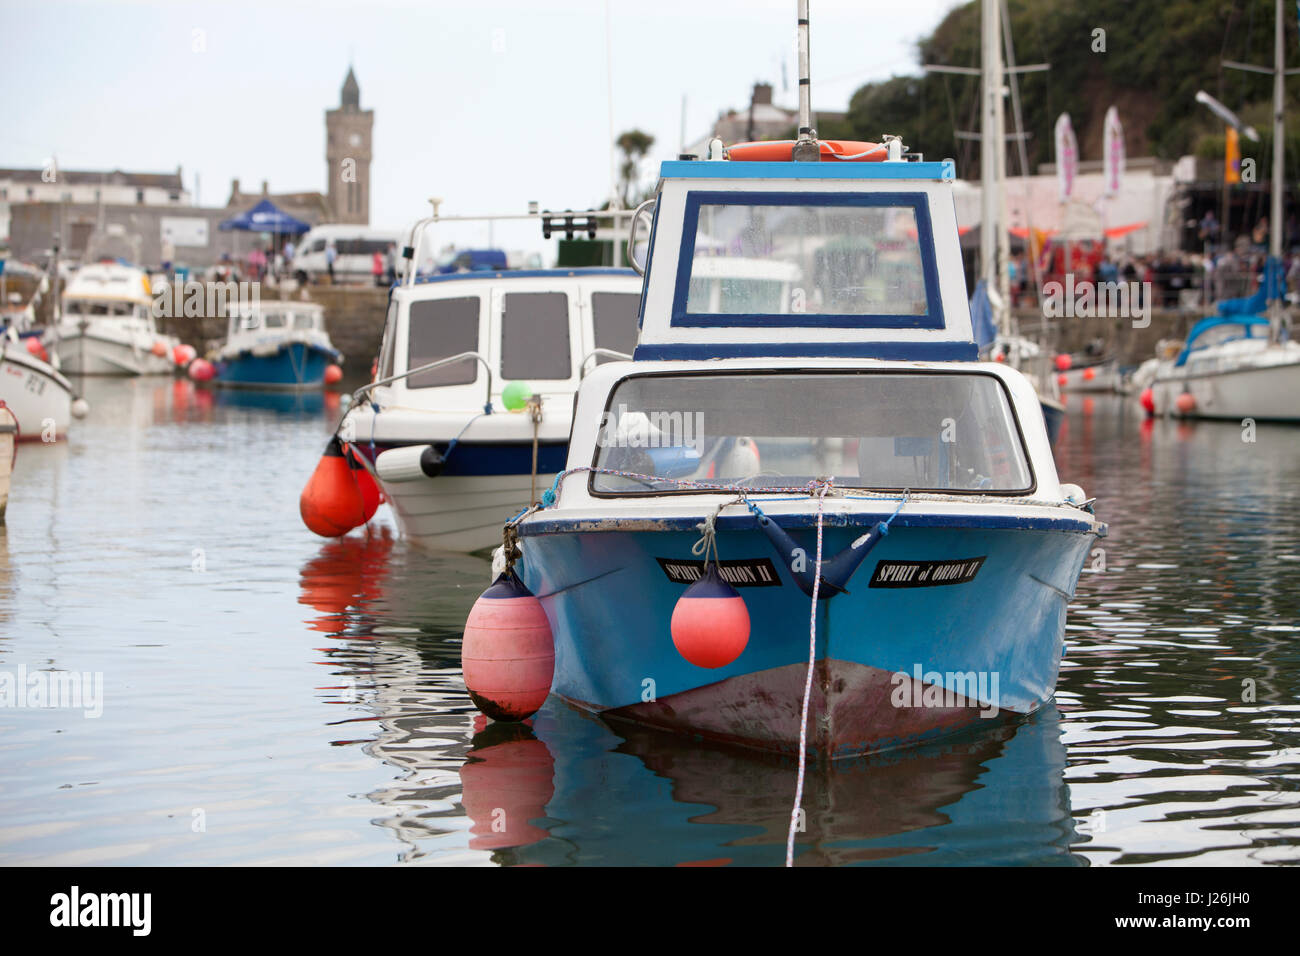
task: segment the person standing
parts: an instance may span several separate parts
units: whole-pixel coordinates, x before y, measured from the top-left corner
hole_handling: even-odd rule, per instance
[[[384,257],[380,251],[375,250],[372,256],[372,266],[371,270],[374,283],[377,286],[383,286],[383,277],[385,269]]]
[[[334,265],[336,257],[336,250],[334,245],[331,241],[326,247],[325,254],[327,268],[330,284],[333,285],[335,280]]]

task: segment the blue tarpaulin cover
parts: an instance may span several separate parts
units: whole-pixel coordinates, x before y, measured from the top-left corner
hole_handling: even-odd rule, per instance
[[[235,230],[281,234],[300,234],[309,231],[310,225],[293,217],[281,210],[268,199],[263,199],[257,205],[233,218],[224,221],[219,224],[220,231],[230,231]]]

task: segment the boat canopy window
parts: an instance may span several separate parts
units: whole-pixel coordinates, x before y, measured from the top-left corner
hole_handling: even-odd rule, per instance
[[[597,494],[690,493],[665,478],[758,486],[801,486],[820,476],[832,476],[837,486],[881,490],[941,491],[955,493],[1028,493],[1035,483],[1004,385],[995,376],[983,373],[902,372],[820,373],[757,371],[702,375],[669,373],[628,377],[614,388],[598,440],[597,468],[654,476],[655,480],[592,473],[590,488]]]
[[[275,312],[268,312],[261,315],[261,325],[266,328],[271,329],[278,329],[286,327],[286,314]]]
[[[543,292],[539,293],[512,293],[504,295],[501,322],[501,375],[504,380],[568,380],[572,374],[569,298],[564,292]]]
[[[410,369],[461,353],[479,350],[480,297],[475,296],[414,301],[409,306],[406,368]],[[461,361],[410,376],[405,380],[408,388],[418,388],[470,384],[477,380],[478,364],[473,358]]]
[[[638,336],[638,315],[640,294],[628,293],[595,292],[591,295],[595,347],[616,351],[630,356],[636,347]],[[614,360],[606,356],[597,357],[598,364]]]
[[[131,317],[137,314],[133,304],[129,302],[91,301],[82,305],[76,314],[95,316],[124,317]]]
[[[780,201],[758,195],[692,194],[687,205],[688,246],[682,260],[690,265],[684,293],[680,279],[673,320],[687,325],[691,315],[767,316],[808,314],[821,316],[882,317],[878,325],[917,325],[932,312],[927,286],[934,287],[932,256],[928,255],[929,223],[920,201],[898,196],[845,197],[840,195],[809,194]]]
[[[309,330],[317,327],[317,314],[309,312],[299,312],[292,315],[292,328],[300,330]]]

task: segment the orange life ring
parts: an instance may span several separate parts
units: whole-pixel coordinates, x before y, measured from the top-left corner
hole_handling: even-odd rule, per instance
[[[858,141],[841,141],[819,140],[820,151],[822,160],[842,160],[849,156],[858,161],[884,161],[888,154],[887,147],[880,144]],[[751,161],[790,161],[795,141],[788,140],[741,143],[727,148],[727,155],[730,160]]]

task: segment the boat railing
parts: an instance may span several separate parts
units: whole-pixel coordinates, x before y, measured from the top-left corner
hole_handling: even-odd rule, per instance
[[[587,373],[587,362],[594,357],[607,357],[616,360],[630,361],[633,357],[629,354],[610,349],[597,347],[593,349],[584,356],[580,364],[580,379],[584,378]]]
[[[367,394],[375,388],[418,374],[468,359],[476,359],[487,372],[487,385],[485,410],[490,410],[491,405],[493,372],[491,367],[484,357],[476,351],[467,351],[419,366],[369,383],[356,390],[352,396],[353,403],[360,401]]]

